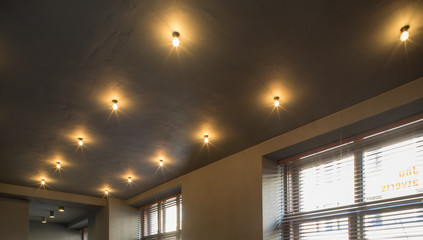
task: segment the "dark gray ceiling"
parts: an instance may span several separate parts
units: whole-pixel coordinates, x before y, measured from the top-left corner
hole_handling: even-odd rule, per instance
[[[171,179],[315,120],[382,93],[423,76],[423,1],[325,1],[321,0],[279,1],[225,0],[203,1],[180,0],[130,1],[103,0],[99,1],[24,1],[2,0],[0,4],[0,68],[1,94],[0,123],[2,136],[0,140],[0,182],[39,188],[40,177],[46,177],[48,189],[101,197],[107,185],[114,197],[127,198]],[[410,24],[410,38],[405,44],[399,41],[400,27]],[[173,30],[180,32],[181,45],[176,50],[171,44]],[[119,111],[113,115],[110,101],[116,97],[119,101]],[[274,95],[281,96],[281,107],[274,109],[272,103]],[[60,172],[54,170],[56,158],[61,160],[64,169]],[[210,136],[210,144],[203,146],[202,137],[206,131]],[[165,169],[157,168],[159,156],[165,158]],[[77,138],[84,135],[84,148],[77,148]],[[135,182],[129,186],[124,180],[130,174]]]
[[[89,206],[80,205],[74,206],[68,203],[60,204],[61,205],[46,203],[42,203],[36,200],[30,201],[29,212],[29,221],[41,221],[41,217],[46,217],[47,221],[48,222],[64,224],[69,227],[72,227],[73,223],[86,222],[88,218],[90,213],[96,210]],[[58,212],[59,206],[65,206],[65,212]],[[54,211],[54,218],[50,218],[50,211]],[[87,226],[87,224],[79,227],[79,229]]]

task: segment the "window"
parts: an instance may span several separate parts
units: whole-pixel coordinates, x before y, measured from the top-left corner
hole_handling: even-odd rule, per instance
[[[176,195],[141,208],[140,210],[141,218],[141,239],[152,239],[157,240],[161,239],[172,240],[178,240],[182,239],[181,235],[182,223],[182,195]]]
[[[84,240],[88,240],[88,228],[86,227],[84,229],[83,227],[80,231],[81,233],[81,239]]]
[[[421,116],[405,124],[403,123],[391,128],[386,128],[371,135],[362,135],[351,138],[345,143],[329,147],[282,162],[281,168],[283,175],[283,205],[282,222],[280,229],[282,239],[310,239],[339,240],[364,239],[368,240],[385,239],[423,239],[423,120]]]

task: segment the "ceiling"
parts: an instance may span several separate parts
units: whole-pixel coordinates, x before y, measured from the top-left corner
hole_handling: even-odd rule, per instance
[[[71,228],[77,228],[79,229],[88,226],[88,216],[90,212],[97,210],[95,207],[86,205],[78,204],[72,204],[68,202],[59,203],[56,201],[41,201],[41,203],[39,199],[32,199],[29,205],[29,221],[41,221],[42,217],[46,217],[47,222],[52,223],[63,224]],[[50,211],[54,211],[54,218],[50,218]],[[59,207],[64,207],[64,212],[58,211]]]
[[[102,197],[104,189],[109,189],[111,196],[126,199],[176,177],[214,162],[222,158],[404,84],[423,76],[423,1],[331,1],[315,0],[283,1],[222,0],[208,1],[175,0],[135,1],[96,0],[86,1],[24,1],[2,0],[0,4],[0,99],[3,104],[0,110],[0,182],[38,188],[42,177],[46,179],[46,189]],[[401,27],[410,24],[410,39],[405,42],[399,40]],[[172,31],[180,32],[180,47],[172,47]],[[119,111],[112,111],[112,99],[118,99]],[[275,96],[279,96],[281,105],[276,109],[272,103]],[[210,143],[204,145],[203,134],[209,134]],[[77,137],[83,137],[84,147],[78,147]],[[55,170],[56,160],[62,163],[62,171]],[[164,158],[165,167],[158,167],[159,158]],[[127,184],[127,176],[132,176],[133,184]]]

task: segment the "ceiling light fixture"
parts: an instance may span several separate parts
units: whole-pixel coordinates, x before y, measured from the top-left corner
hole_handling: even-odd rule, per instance
[[[159,161],[159,166],[163,166],[164,165],[164,161],[165,160],[161,159]]]
[[[209,142],[209,139],[207,134],[205,135],[204,136],[204,142],[207,143]]]
[[[46,184],[44,183],[46,183],[44,178],[41,179],[41,184],[44,185]]]
[[[104,191],[105,195],[108,195],[109,193],[108,189],[107,189]]]
[[[128,179],[128,183],[131,183],[132,181],[132,179],[129,175]]]
[[[274,100],[274,106],[277,107],[279,106],[279,98],[280,97],[276,96],[274,98],[275,102]]]
[[[57,169],[61,169],[61,166],[60,162],[56,162],[56,167]]]
[[[178,47],[180,42],[179,39],[180,33],[175,31],[175,32],[172,33],[173,38],[172,42],[174,47]]]
[[[79,139],[78,143],[81,147],[83,144],[83,138],[82,137],[78,137],[78,141]]]
[[[59,212],[64,212],[65,210],[66,209],[62,206],[59,207]]]
[[[41,217],[41,222],[44,224],[47,222],[46,217]]]
[[[112,100],[113,106],[112,104],[113,110],[118,110],[118,103],[117,105],[118,101],[119,100],[114,99]]]
[[[401,33],[400,40],[403,41],[407,40],[409,37],[409,33],[408,31],[410,27],[411,26],[408,25],[404,26],[400,29]]]
[[[54,219],[55,218],[54,211],[50,211],[50,215],[49,218]]]

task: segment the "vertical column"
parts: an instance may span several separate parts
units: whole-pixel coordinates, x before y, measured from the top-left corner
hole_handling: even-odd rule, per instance
[[[127,205],[125,200],[114,198],[109,198],[108,204],[109,210],[109,240],[129,240],[138,239],[139,235],[140,225],[140,217],[137,209]]]
[[[109,240],[109,203],[108,201],[107,206],[102,207],[97,211],[89,216],[88,225],[88,236],[89,240]]]

